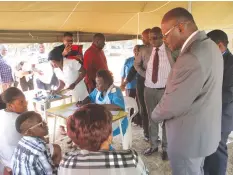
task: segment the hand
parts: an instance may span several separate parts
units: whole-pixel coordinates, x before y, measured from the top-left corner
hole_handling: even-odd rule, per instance
[[[84,61],[83,60],[83,56],[81,55],[77,55],[75,56],[74,56],[76,60]]]
[[[83,104],[83,102],[82,101],[78,101],[76,104],[77,107],[81,107]]]
[[[45,75],[44,74],[43,71],[38,70],[37,73],[41,76]]]
[[[75,88],[76,84],[77,83],[72,83],[68,88],[68,89],[73,90]]]
[[[126,81],[122,83],[120,87],[122,91],[125,91],[126,84],[129,82]]]
[[[67,56],[69,52],[70,52],[72,48],[71,45],[67,45],[63,51],[62,53],[63,57]]]

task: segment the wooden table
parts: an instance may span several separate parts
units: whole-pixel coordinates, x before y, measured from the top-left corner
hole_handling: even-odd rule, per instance
[[[72,103],[68,104],[52,108],[48,109],[47,110],[46,114],[55,117],[53,132],[53,142],[55,142],[55,134],[56,130],[57,118],[58,117],[65,119],[66,119],[75,112],[78,108],[79,107],[76,107],[75,103]],[[111,112],[113,116],[113,122],[117,121],[127,116],[128,113],[124,111],[111,111]],[[121,126],[119,126],[121,131],[122,132]]]

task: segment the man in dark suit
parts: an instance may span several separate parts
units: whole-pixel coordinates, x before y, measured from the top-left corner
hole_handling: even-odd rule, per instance
[[[218,46],[223,56],[224,64],[223,84],[222,89],[222,118],[221,139],[217,151],[205,159],[205,166],[204,164],[205,175],[225,175],[226,173],[228,155],[227,150],[227,142],[229,134],[233,131],[233,56],[227,47],[229,42],[228,43],[228,38],[226,33],[220,30],[213,30],[206,35],[215,42]]]

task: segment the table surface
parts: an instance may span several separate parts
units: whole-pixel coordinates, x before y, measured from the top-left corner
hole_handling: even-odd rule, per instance
[[[71,104],[67,104],[52,108],[48,109],[47,110],[47,115],[55,116],[60,117],[66,119],[75,112],[78,108],[75,104],[77,103],[69,103]],[[116,121],[123,118],[127,116],[128,113],[124,111],[111,111],[111,112],[113,116],[113,121]]]

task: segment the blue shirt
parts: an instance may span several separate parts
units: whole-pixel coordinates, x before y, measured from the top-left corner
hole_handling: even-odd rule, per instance
[[[109,98],[112,105],[113,104],[118,106],[123,110],[125,110],[125,105],[123,95],[121,89],[117,87],[115,87],[116,91],[114,92],[110,92],[108,95]],[[89,97],[92,103],[96,103],[96,98],[98,91],[97,89],[93,89],[95,90],[93,91],[89,94]],[[105,98],[100,95],[98,100],[101,101],[105,100],[103,99]]]
[[[121,89],[118,87],[114,87],[110,93],[108,95],[110,102],[110,103],[118,106],[123,110],[125,110],[125,106],[124,99]],[[123,120],[122,118],[121,124],[123,135],[125,134],[128,127],[128,120],[126,116]],[[89,96],[90,99],[92,103],[96,103],[96,98],[98,91],[96,88],[95,90],[90,93]],[[113,136],[119,135],[120,133],[120,131],[119,126],[117,129],[113,130]],[[98,100],[101,101],[105,100],[103,99],[105,98],[100,95]]]
[[[135,58],[133,57],[131,57],[127,59],[126,60],[124,64],[123,68],[121,72],[121,76],[122,78],[126,78],[130,70],[134,64],[134,60]],[[126,88],[127,89],[136,89],[136,77],[134,77],[134,79],[129,83],[127,83]]]

